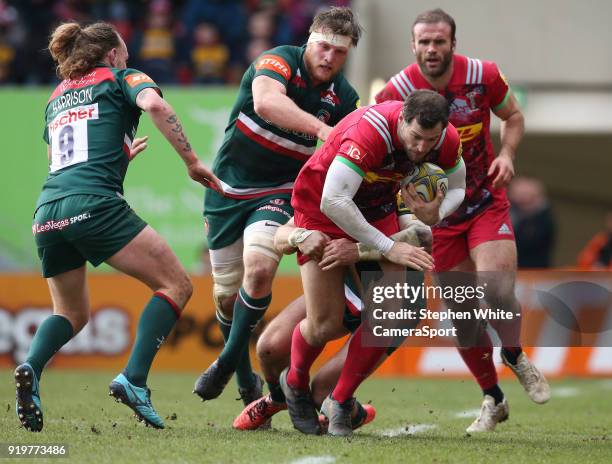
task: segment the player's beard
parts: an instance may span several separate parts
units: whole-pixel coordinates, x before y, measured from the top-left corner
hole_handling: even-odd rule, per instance
[[[432,71],[427,68],[426,58],[421,58],[418,63],[421,71],[423,75],[433,78],[437,78],[445,74],[449,67],[452,61],[453,57],[453,53],[452,51],[443,55],[438,70]]]

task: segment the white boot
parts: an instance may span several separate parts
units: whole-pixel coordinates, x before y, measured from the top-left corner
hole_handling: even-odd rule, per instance
[[[509,415],[509,408],[507,400],[505,399],[500,403],[496,405],[493,397],[489,395],[485,395],[481,408],[480,415],[465,431],[469,433],[489,432],[494,430],[497,424],[508,419]]]

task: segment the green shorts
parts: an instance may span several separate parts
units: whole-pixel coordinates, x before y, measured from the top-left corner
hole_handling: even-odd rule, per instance
[[[35,213],[32,228],[42,266],[43,277],[51,277],[81,267],[87,260],[96,267],[120,250],[148,225],[132,210],[125,200],[119,197],[111,197],[87,194],[69,196],[40,206]]]
[[[277,194],[251,199],[240,200],[224,197],[211,189],[207,189],[204,204],[204,213],[209,249],[217,250],[233,244],[242,237],[244,231],[248,225],[261,221],[273,221],[282,225],[286,223],[293,215],[293,209],[290,204],[291,194]]]

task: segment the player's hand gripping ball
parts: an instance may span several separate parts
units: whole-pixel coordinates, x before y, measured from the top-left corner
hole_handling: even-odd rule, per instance
[[[414,168],[402,181],[402,189],[410,183],[414,185],[417,193],[423,201],[428,202],[432,201],[435,197],[438,190],[442,191],[445,196],[448,189],[448,179],[443,169],[432,163],[427,162],[416,165]]]

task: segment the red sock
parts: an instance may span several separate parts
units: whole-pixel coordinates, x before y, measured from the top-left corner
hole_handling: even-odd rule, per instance
[[[362,327],[360,326],[354,334],[349,343],[347,356],[337,384],[332,393],[332,398],[341,403],[351,398],[359,386],[371,373],[376,365],[387,349],[386,347],[363,347],[361,341],[361,333]]]
[[[485,331],[481,336],[479,346],[463,348],[458,348],[459,352],[465,363],[483,390],[491,388],[499,382],[493,360],[493,352],[492,343],[488,334]]]
[[[308,390],[310,381],[309,372],[312,365],[316,359],[323,350],[325,345],[319,347],[311,346],[304,338],[301,331],[299,322],[293,331],[291,349],[291,357],[290,368],[287,377],[287,382],[291,387],[303,390]]]

